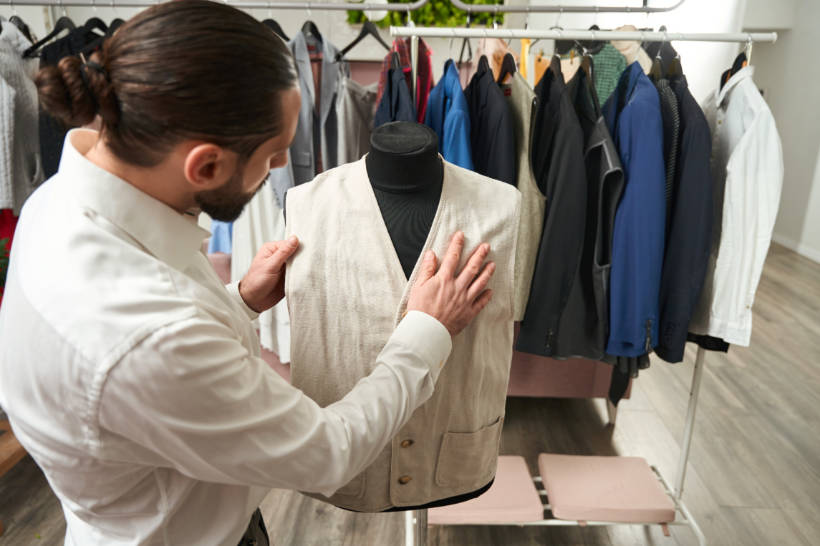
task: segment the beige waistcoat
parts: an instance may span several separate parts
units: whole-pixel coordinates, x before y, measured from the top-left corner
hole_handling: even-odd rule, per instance
[[[424,250],[433,249],[441,259],[453,233],[460,229],[465,233],[468,252],[484,240],[492,246],[490,258],[498,265],[490,285],[495,295],[469,327],[453,339],[453,349],[443,368],[432,397],[414,412],[410,420],[370,466],[330,498],[316,496],[343,508],[374,512],[396,507],[420,505],[475,491],[488,483],[495,474],[512,350],[515,251],[517,242],[520,195],[515,188],[445,162],[442,195]],[[407,281],[380,212],[362,160],[320,174],[315,180],[287,192],[287,234],[298,234],[302,246],[287,266],[286,293],[291,317],[292,383],[324,407],[341,399],[362,378],[372,371],[376,358],[403,315],[411,286],[420,268],[418,263]],[[462,266],[470,253],[464,252]]]

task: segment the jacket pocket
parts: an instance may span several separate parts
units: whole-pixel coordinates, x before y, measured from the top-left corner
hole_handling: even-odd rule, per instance
[[[363,471],[343,487],[336,491],[335,495],[360,498],[364,495],[365,489],[365,472]]]
[[[446,432],[444,436],[437,461],[436,478],[437,485],[444,487],[479,486],[484,485],[492,479],[495,471],[503,420],[501,416],[492,424],[484,427],[474,432]]]

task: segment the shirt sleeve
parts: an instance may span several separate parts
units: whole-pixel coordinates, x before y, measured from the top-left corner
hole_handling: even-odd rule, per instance
[[[239,290],[239,284],[241,281],[241,279],[225,285],[226,290],[238,301],[242,308],[245,312],[249,320],[255,320],[260,314],[254,310],[247,305],[244,300],[241,296]]]
[[[145,449],[183,474],[199,480],[232,484],[287,488],[330,495],[366,468],[411,416],[415,409],[432,395],[440,369],[451,350],[451,336],[439,322],[424,313],[410,312],[401,322],[378,357],[374,371],[362,380],[341,400],[323,408],[274,372],[264,361],[249,354],[229,327],[203,317],[188,318],[166,326],[141,342],[111,370],[102,393],[99,414],[102,430],[130,439],[141,447],[132,454],[116,454],[146,464]]]

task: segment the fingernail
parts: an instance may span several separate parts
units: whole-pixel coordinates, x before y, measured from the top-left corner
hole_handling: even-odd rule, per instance
[[[487,253],[489,252],[490,248],[489,244],[485,243],[484,242],[481,246],[481,248],[482,252]]]
[[[434,256],[434,252],[432,250],[428,250],[425,255],[425,260],[430,261],[432,260]]]
[[[296,246],[298,242],[298,240],[296,236],[295,235],[291,235],[287,240],[287,244],[292,247]]]
[[[490,262],[490,263],[488,266],[489,270],[491,274],[496,270],[496,266],[495,262]]]

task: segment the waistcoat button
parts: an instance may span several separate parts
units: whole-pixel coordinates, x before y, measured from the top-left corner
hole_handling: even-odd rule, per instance
[[[402,448],[407,448],[413,445],[414,443],[415,442],[411,439],[405,439],[407,440],[403,440],[400,445],[401,445]]]
[[[409,476],[401,476],[398,480],[399,483],[403,485],[404,485],[410,482],[413,479]]]

